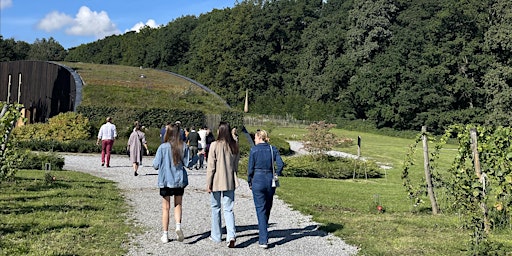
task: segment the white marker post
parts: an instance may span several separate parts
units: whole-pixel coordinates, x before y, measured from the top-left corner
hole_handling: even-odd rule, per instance
[[[10,94],[11,84],[12,76],[13,75],[9,74],[8,79],[8,83],[7,98],[7,104],[11,103],[10,102]]]
[[[20,103],[21,89],[22,79],[22,75],[23,74],[19,73],[19,78],[18,93],[18,104]]]

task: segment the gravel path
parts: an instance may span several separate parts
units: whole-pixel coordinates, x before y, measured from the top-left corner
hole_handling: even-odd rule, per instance
[[[112,155],[110,168],[100,167],[100,154],[62,154],[65,158],[65,169],[84,172],[116,182],[123,191],[127,202],[133,208],[128,217],[133,218],[135,224],[143,228],[144,233],[134,236],[129,243],[129,255],[234,255],[238,256],[249,255],[338,255],[356,255],[358,250],[355,246],[348,245],[341,239],[317,229],[319,224],[312,222],[310,216],[305,216],[287,206],[284,202],[276,198],[272,209],[269,232],[269,250],[261,249],[258,245],[258,237],[257,220],[253,204],[251,193],[245,180],[241,180],[241,185],[235,192],[235,218],[237,235],[236,248],[227,248],[226,243],[215,243],[209,240],[210,222],[210,215],[209,196],[205,191],[205,170],[194,170],[189,172],[189,185],[185,190],[183,201],[183,214],[182,227],[185,237],[183,242],[177,242],[174,233],[174,223],[173,212],[171,208],[170,233],[171,242],[164,244],[160,243],[161,229],[161,198],[158,193],[157,182],[157,171],[150,167],[153,157],[145,157],[143,161],[144,166],[139,170],[140,176],[134,177],[130,162],[126,156]]]

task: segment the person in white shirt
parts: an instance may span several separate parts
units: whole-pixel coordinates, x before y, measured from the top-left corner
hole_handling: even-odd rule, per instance
[[[206,146],[207,127],[205,126],[203,126],[198,132],[200,139],[198,144],[199,156],[199,164],[198,166],[201,170],[204,166],[204,157]]]
[[[106,123],[101,126],[98,135],[97,143],[96,143],[98,146],[101,140],[101,149],[102,147],[101,155],[101,159],[102,165],[103,167],[106,162],[106,167],[110,167],[110,160],[111,150],[113,146],[114,142],[114,141],[117,136],[116,126],[112,123],[112,119],[111,117],[107,117],[106,119]]]

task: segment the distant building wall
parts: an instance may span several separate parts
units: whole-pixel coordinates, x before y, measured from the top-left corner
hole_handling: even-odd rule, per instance
[[[14,103],[18,102],[24,105],[25,109],[23,115],[27,118],[29,123],[41,122],[45,122],[50,118],[62,112],[75,111],[81,100],[81,95],[82,81],[76,72],[65,66],[53,62],[37,61],[11,61],[7,62],[0,62],[0,101]],[[9,75],[11,84],[9,87]]]

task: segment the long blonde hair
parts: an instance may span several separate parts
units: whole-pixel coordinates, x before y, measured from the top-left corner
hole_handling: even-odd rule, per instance
[[[183,150],[184,144],[181,138],[180,133],[179,126],[175,124],[171,124],[170,126],[166,126],[166,132],[164,136],[164,141],[170,143],[171,145],[173,161],[175,166],[176,166],[182,161],[183,155]]]

